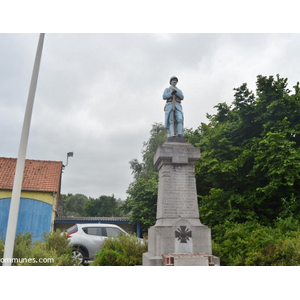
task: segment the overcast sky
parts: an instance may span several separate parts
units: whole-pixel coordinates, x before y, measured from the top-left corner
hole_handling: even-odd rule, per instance
[[[70,159],[62,178],[62,193],[81,193],[94,198],[104,195],[113,195],[117,198],[126,199],[126,190],[133,180],[130,168],[129,161],[134,158],[141,160],[141,152],[144,142],[149,139],[149,132],[154,123],[164,123],[164,118],[162,94],[164,89],[169,86],[169,78],[174,75],[179,79],[178,86],[184,93],[183,109],[185,118],[184,127],[197,129],[201,122],[207,123],[206,113],[215,113],[214,106],[221,102],[232,103],[235,88],[246,82],[250,89],[254,90],[257,75],[271,76],[279,75],[288,78],[290,90],[300,79],[299,71],[300,63],[300,34],[187,34],[100,34],[76,34],[46,33],[30,131],[26,158],[31,159],[62,161],[66,163],[66,152],[74,151],[74,157]],[[1,33],[0,38],[0,134],[1,138],[0,157],[17,157],[26,103],[39,34],[28,34]]]
[[[247,81],[249,88],[254,89],[257,75],[287,77],[291,88],[300,80],[300,46],[298,2],[293,0],[277,1],[260,1],[219,0],[203,1],[155,0],[149,1],[131,0],[99,1],[53,0],[49,1],[27,0],[10,0],[1,3],[0,31],[9,33],[0,33],[0,157],[17,157],[24,115],[39,34],[15,34],[15,32],[46,32],[39,79],[36,93],[26,158],[66,162],[66,152],[74,151],[74,157],[70,159],[62,178],[62,193],[81,193],[94,198],[104,195],[114,195],[118,198],[125,199],[128,186],[133,180],[128,162],[135,157],[141,160],[142,143],[148,140],[152,124],[164,121],[162,93],[169,84],[169,78],[174,75],[179,78],[178,86],[185,95],[183,105],[186,128],[197,128],[201,122],[207,122],[206,113],[215,113],[214,106],[221,102],[233,103],[234,89]],[[223,295],[232,280],[233,272],[225,278],[223,272],[214,272],[214,282],[207,273],[189,278],[192,287],[197,285],[200,276],[205,285],[213,288],[217,282]],[[263,280],[252,282],[265,284],[268,278],[272,284],[280,279],[281,295],[295,294],[290,283],[297,276],[288,276],[292,272],[282,275],[283,269],[280,274],[260,272]],[[145,276],[153,275],[157,279],[161,273],[163,285],[172,284],[180,275],[173,271],[156,272],[145,268]],[[248,268],[246,275],[235,278],[240,288],[234,290],[242,291],[249,279],[259,276],[254,268],[250,278]],[[28,283],[22,273],[11,272],[11,277],[4,275],[14,284],[19,273],[22,277],[19,281],[25,288]],[[192,295],[195,291],[190,289],[174,290],[175,299]],[[245,34],[245,32],[291,32],[297,34]],[[128,284],[125,279],[117,283],[122,287],[116,292],[124,293]],[[128,269],[117,269],[122,278],[135,278],[128,275]],[[114,288],[115,282],[101,276],[107,286]],[[58,32],[92,32],[97,34],[62,34]],[[109,34],[113,32],[135,32],[147,34]],[[239,32],[242,34],[214,34],[210,32]],[[149,34],[153,32],[172,32],[175,34]],[[88,290],[82,289],[80,296],[86,297]],[[41,278],[54,275],[48,271]],[[192,31],[196,34],[177,34]],[[88,280],[99,280],[99,275]],[[73,276],[63,276],[65,281]],[[168,297],[173,290],[167,289]],[[85,269],[88,276],[92,271]],[[286,287],[283,279],[288,279]],[[109,32],[104,35],[97,32]],[[280,294],[276,288],[276,296]]]

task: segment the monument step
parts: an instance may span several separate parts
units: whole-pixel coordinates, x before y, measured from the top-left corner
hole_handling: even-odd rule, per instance
[[[197,254],[177,253],[171,253],[173,254],[167,253],[169,254],[164,254],[162,255],[163,259],[163,266],[219,266],[219,258],[209,254],[201,253]]]

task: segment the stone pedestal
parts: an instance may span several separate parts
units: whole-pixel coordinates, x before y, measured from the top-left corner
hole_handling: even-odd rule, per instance
[[[148,266],[163,266],[163,254],[201,254],[211,255],[211,232],[209,228],[201,223],[199,217],[194,165],[200,159],[200,149],[195,147],[181,139],[169,138],[157,151],[154,158],[154,164],[159,172],[158,200],[157,207],[157,223],[148,230],[148,252],[143,254],[143,265]],[[179,257],[187,257],[186,256],[178,256],[181,260],[177,265],[189,265],[189,264]]]

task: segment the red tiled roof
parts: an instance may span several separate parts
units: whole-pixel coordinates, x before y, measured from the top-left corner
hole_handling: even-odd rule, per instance
[[[32,160],[26,159],[25,164],[22,187],[22,190],[33,191],[52,191],[60,193],[60,183],[62,167],[62,162],[56,161],[52,161]],[[0,157],[0,189],[12,190],[13,186],[17,159],[15,158],[8,158]]]

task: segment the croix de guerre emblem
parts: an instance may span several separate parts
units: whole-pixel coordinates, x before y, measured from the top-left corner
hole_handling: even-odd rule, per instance
[[[178,231],[175,231],[175,239],[176,237],[179,241],[180,239],[180,243],[187,243],[187,242],[192,236],[192,231],[191,231],[188,229],[186,229],[186,226],[179,226],[181,227],[176,230]]]

